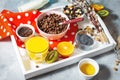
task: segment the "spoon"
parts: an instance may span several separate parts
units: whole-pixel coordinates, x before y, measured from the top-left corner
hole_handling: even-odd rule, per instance
[[[84,18],[75,18],[77,19],[67,20],[59,23],[59,25],[67,24],[76,22],[80,22],[84,20]]]

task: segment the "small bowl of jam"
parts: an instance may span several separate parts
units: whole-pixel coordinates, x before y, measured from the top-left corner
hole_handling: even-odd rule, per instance
[[[16,32],[16,34],[21,40],[22,41],[24,42],[26,39],[34,35],[35,33],[34,27],[32,25],[26,24],[21,24],[17,27]]]
[[[76,38],[75,36],[76,40],[75,38],[76,42],[76,43],[80,49],[85,50],[89,50],[93,48],[95,42],[94,41],[92,37],[88,35],[88,33],[87,32],[83,30],[84,31],[78,31],[76,34]]]

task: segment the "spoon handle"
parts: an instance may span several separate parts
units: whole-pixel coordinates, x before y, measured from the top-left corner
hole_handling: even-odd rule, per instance
[[[59,23],[60,25],[72,23],[76,22],[80,22],[84,20],[84,18],[77,18],[75,19],[69,20]]]

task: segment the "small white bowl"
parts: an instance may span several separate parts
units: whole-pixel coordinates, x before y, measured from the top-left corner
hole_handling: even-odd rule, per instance
[[[87,34],[87,32],[83,30],[82,31],[79,31],[76,33],[75,39],[76,43],[78,45],[79,49],[81,49],[86,51],[91,50],[95,46],[95,41],[92,38],[92,37]],[[86,36],[86,40],[85,37],[82,37],[81,41],[80,41],[80,39],[81,38],[80,35],[82,35],[83,34],[84,36]],[[82,43],[81,42],[82,41]],[[83,41],[85,41],[83,42]],[[89,42],[88,42],[89,41]],[[84,44],[83,44],[84,43]],[[86,43],[86,44],[85,44]]]
[[[66,18],[66,20],[70,20],[69,19],[64,13],[57,11],[49,11],[44,13],[43,13],[38,16],[36,24],[39,32],[40,32],[40,35],[49,39],[50,40],[56,40],[61,38],[65,35],[69,28],[70,24],[67,25],[67,29],[62,32],[58,34],[52,34],[46,33],[39,28],[38,25],[38,19],[42,19],[44,16],[49,15],[54,13],[60,15],[62,15],[60,16]]]
[[[34,35],[35,34],[35,30],[33,26],[28,24],[21,24],[17,27],[16,31],[16,35],[20,38],[19,39],[24,42],[26,39]],[[22,27],[26,27],[32,30],[32,34],[28,35],[30,36],[25,36],[25,37],[20,35],[18,32],[21,28],[24,28]]]
[[[80,73],[80,75],[83,79],[88,80],[92,78],[98,74],[99,72],[99,67],[98,63],[94,60],[90,58],[85,58],[81,60],[80,61],[78,65],[79,75]],[[82,72],[80,68],[83,64],[86,64],[84,63],[88,63],[92,65],[95,69],[95,73],[92,75],[88,75]]]

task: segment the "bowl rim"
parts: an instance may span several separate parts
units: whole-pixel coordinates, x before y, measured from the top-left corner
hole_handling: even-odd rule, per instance
[[[29,37],[35,34],[35,30],[33,26],[29,24],[20,24],[16,29],[16,34],[20,40],[24,41]],[[26,37],[20,36],[18,33],[18,31],[23,27],[27,27],[31,29],[32,30],[32,34]]]
[[[81,59],[78,63],[78,65],[79,73],[87,77],[91,77],[96,76],[99,72],[100,68],[98,67],[100,67],[98,63],[96,63],[98,62],[91,58],[85,58]],[[89,63],[92,64],[95,68],[96,70],[94,74],[93,75],[89,75],[85,74],[80,70],[80,66],[85,63]]]
[[[39,28],[38,24],[38,20],[41,15],[45,16],[46,15],[54,13],[56,14],[63,15],[64,18],[65,16],[66,20],[70,20],[69,19],[66,14],[63,13],[58,11],[55,11],[51,10],[53,11],[48,11],[47,13],[47,11],[42,13],[38,15],[36,22],[36,24],[38,31],[44,33],[45,35],[52,36],[56,36],[64,33],[67,32],[70,26],[70,24],[67,24],[67,28],[65,30],[58,34],[50,34],[43,31]]]

